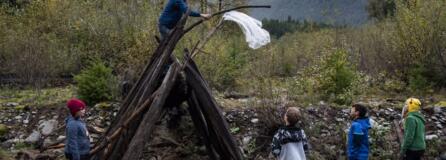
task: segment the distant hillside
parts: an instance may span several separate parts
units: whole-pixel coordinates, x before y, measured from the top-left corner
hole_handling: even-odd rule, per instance
[[[300,20],[305,20],[328,23],[331,24],[338,24],[359,25],[365,23],[367,20],[367,12],[366,10],[367,0],[249,0],[249,4],[269,4],[273,7],[270,9],[255,9],[250,12],[255,17],[261,19],[267,18],[268,19],[273,19],[286,20],[289,16],[293,19]]]

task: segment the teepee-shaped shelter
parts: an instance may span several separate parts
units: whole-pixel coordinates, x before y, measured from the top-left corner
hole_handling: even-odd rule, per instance
[[[187,101],[188,109],[195,127],[202,137],[209,155],[211,159],[242,159],[241,153],[228,129],[228,125],[221,113],[220,109],[214,99],[206,81],[204,80],[197,67],[192,59],[195,55],[204,45],[207,40],[219,27],[223,23],[220,23],[208,33],[204,39],[198,42],[192,50],[185,49],[185,54],[184,59],[181,63],[172,53],[179,40],[188,32],[203,21],[201,20],[186,28],[184,27],[188,16],[183,16],[177,25],[171,32],[159,45],[140,77],[127,96],[122,105],[116,117],[105,134],[93,148],[90,154],[90,159],[133,160],[140,159],[143,153],[144,148],[144,144],[152,139],[152,133],[155,127],[155,123],[165,116],[168,107]],[[215,16],[230,11],[245,8],[269,8],[269,6],[243,6],[218,12],[211,16]],[[178,80],[181,72],[185,75],[183,81]],[[187,85],[187,92],[182,92],[184,85]],[[169,68],[166,74],[167,66]],[[189,11],[184,15],[188,15]]]

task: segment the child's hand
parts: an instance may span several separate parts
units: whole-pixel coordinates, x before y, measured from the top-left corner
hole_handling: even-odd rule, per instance
[[[211,18],[211,14],[200,14],[201,18],[202,17],[206,20],[210,19]]]

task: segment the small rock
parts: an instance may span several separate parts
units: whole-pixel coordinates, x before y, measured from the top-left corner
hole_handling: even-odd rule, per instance
[[[27,120],[23,120],[24,125],[25,124],[28,124],[29,122],[29,120],[25,119]]]
[[[251,136],[248,136],[244,137],[242,141],[244,145],[248,145],[248,144],[252,138]]]
[[[151,157],[150,156],[149,160],[157,160],[159,159],[155,156]]]
[[[43,143],[44,146],[48,146],[54,143],[50,138],[46,138]]]
[[[62,136],[58,136],[56,140],[56,141],[60,141],[64,139],[66,139],[66,137],[61,135]]]
[[[345,121],[341,118],[336,118],[335,120],[338,122],[342,122]]]
[[[437,106],[438,107],[434,107],[433,111],[434,109],[434,113],[438,113],[437,114],[442,112],[442,108]]]
[[[22,119],[22,116],[17,116],[14,118],[18,120]]]
[[[425,139],[428,140],[438,139],[439,137],[436,135],[426,135]]]
[[[325,105],[326,103],[324,101],[320,101],[319,104],[320,105]]]
[[[239,102],[243,103],[247,103],[249,99],[238,99]]]
[[[437,117],[433,116],[432,118],[433,119],[431,120],[438,121]]]
[[[436,127],[439,129],[443,129],[443,126],[441,124],[437,124]]]
[[[11,148],[14,143],[18,141],[17,140],[16,138],[14,139],[10,139],[2,143],[1,144],[1,148]]]
[[[320,132],[323,133],[329,133],[329,131],[324,129]]]
[[[34,130],[32,134],[25,139],[25,142],[31,143],[35,143],[36,142],[40,139],[41,135],[39,132]]]
[[[259,119],[257,118],[255,118],[250,121],[253,123],[258,123],[259,121]]]
[[[9,107],[14,107],[19,105],[19,103],[13,102],[10,102],[6,103],[6,106]]]
[[[52,133],[56,128],[58,123],[56,120],[49,120],[47,121],[43,121],[39,126],[39,130],[40,128],[43,135],[48,135]]]

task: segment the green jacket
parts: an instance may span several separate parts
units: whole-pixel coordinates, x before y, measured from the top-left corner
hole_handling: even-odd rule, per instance
[[[422,114],[418,112],[410,112],[407,117],[404,124],[404,138],[403,143],[401,148],[401,152],[404,153],[408,150],[418,151],[419,150],[425,150],[426,146],[425,141],[425,120]]]

